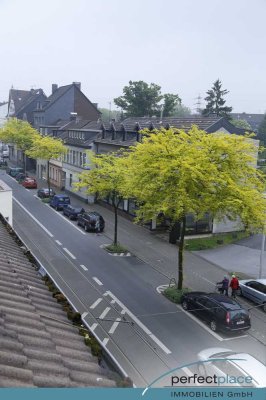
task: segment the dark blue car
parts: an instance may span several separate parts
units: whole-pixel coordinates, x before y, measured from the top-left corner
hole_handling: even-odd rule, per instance
[[[58,211],[65,209],[63,208],[70,204],[70,200],[69,196],[62,194],[58,194],[53,197],[50,202],[50,206],[54,208]]]
[[[76,206],[68,205],[63,208],[63,214],[68,217],[68,218],[73,220],[76,219],[77,219],[78,215],[84,213],[85,211],[82,207]]]

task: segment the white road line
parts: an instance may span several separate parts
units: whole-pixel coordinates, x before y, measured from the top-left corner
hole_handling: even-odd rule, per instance
[[[86,317],[89,313],[88,312],[84,312],[81,316],[83,319],[86,318]]]
[[[68,219],[62,215],[62,214],[51,207],[50,206],[49,204],[46,204],[47,208],[48,206],[50,210],[54,212],[66,222],[70,224],[70,225],[81,233],[81,234],[86,235],[86,233],[80,229],[80,228],[75,225]]]
[[[91,278],[99,285],[101,286],[104,284],[96,277]]]
[[[109,331],[110,334],[113,334],[119,324],[119,323],[121,320],[121,318],[117,318],[116,320],[111,327]]]
[[[89,270],[85,267],[87,266],[82,265],[79,266],[85,271],[87,271]]]
[[[64,247],[63,249],[72,259],[76,259],[76,258],[68,249]]]
[[[237,339],[240,339],[244,337],[247,337],[249,335],[243,335],[239,336],[236,336],[222,339],[225,341]]]
[[[39,198],[36,194],[33,196],[39,200],[41,200],[41,198]]]
[[[98,298],[90,307],[90,309],[92,309],[96,308],[96,307],[103,299],[102,298]]]
[[[110,307],[106,307],[106,308],[99,317],[99,319],[101,319],[105,318],[106,314],[107,315],[111,308]]]
[[[96,328],[98,325],[97,323],[94,323],[90,328],[91,331],[93,332]]]
[[[109,338],[104,338],[102,342],[103,346],[106,346],[109,340]]]
[[[54,235],[38,221],[24,206],[13,196],[13,200],[30,216],[46,233],[51,237],[54,237]]]
[[[202,322],[197,318],[189,312],[184,311],[182,307],[177,305],[177,307],[183,311],[188,317],[192,319],[203,328],[211,334],[217,339],[220,341],[222,341],[224,340],[221,336],[214,332],[209,328]]]
[[[125,307],[121,301],[117,298],[109,291],[107,291],[106,294],[113,298],[120,307],[127,312],[127,313],[135,322],[156,344],[167,354],[171,354],[171,352],[154,334],[137,318],[126,306]]]
[[[122,316],[123,315],[127,312],[126,311],[124,308],[121,312]],[[115,303],[115,300],[114,301]]]
[[[58,245],[62,246],[62,244],[59,240],[55,240],[55,241]]]
[[[115,304],[115,300],[111,300],[111,304]]]

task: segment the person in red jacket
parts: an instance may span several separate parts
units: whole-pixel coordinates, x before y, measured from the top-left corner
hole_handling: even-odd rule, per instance
[[[230,284],[231,290],[232,288],[232,292],[231,296],[234,298],[236,298],[236,294],[239,287],[239,282],[237,277],[233,274],[232,277]]]

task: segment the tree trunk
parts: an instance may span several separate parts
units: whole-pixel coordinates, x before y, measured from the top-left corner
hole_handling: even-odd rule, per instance
[[[178,289],[181,290],[183,286],[183,259],[184,245],[184,241],[186,226],[186,217],[185,215],[182,219],[182,223],[179,246],[178,253]]]
[[[47,160],[47,181],[49,193],[49,199],[50,197],[50,181],[49,166],[49,160]]]
[[[23,161],[24,167],[23,165],[24,168],[24,172],[26,176],[26,168],[27,166],[26,165],[27,161],[25,152],[23,150]]]
[[[116,245],[117,245],[117,238],[118,222],[118,207],[116,206],[114,206],[115,221],[113,222],[115,222],[114,225],[114,240],[113,244]]]

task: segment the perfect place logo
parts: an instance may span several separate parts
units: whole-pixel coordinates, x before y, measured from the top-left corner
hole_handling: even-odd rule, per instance
[[[187,385],[201,385],[206,386],[210,385],[220,387],[223,385],[229,386],[228,385],[247,386],[252,387],[252,376],[237,376],[225,374],[221,376],[215,374],[209,375],[204,376],[199,374],[183,375],[174,375],[176,371],[193,366],[218,361],[224,361],[228,362],[228,359],[224,358],[212,358],[214,359],[203,361],[198,361],[180,366],[169,371],[163,374],[154,380],[151,384],[146,387],[142,393],[142,396],[144,396],[146,392],[156,384],[168,376],[169,376],[169,385],[166,386],[169,388],[174,388],[178,386]],[[246,361],[246,359],[240,358],[230,358],[230,361]]]

